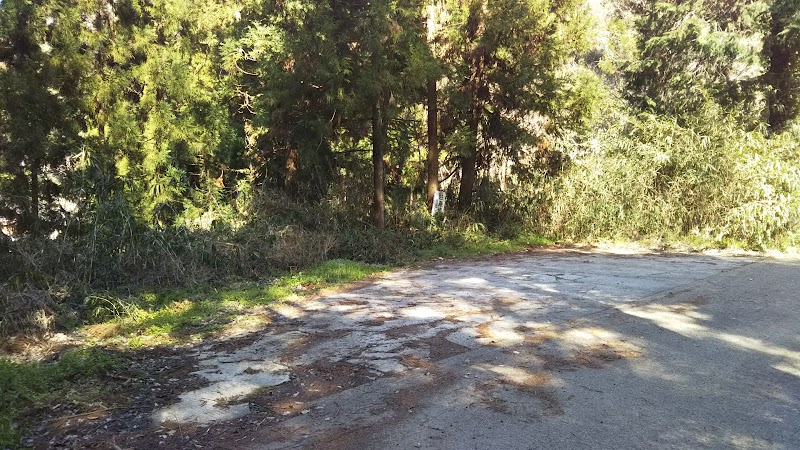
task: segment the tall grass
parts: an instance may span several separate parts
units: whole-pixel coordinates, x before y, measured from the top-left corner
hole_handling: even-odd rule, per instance
[[[567,239],[629,239],[656,238],[699,239],[710,245],[723,246],[733,244],[756,248],[779,245],[796,233],[800,211],[800,133],[795,129],[768,140],[760,131],[745,131],[710,109],[702,116],[690,118],[683,122],[650,115],[627,117],[608,125],[583,147],[571,148],[573,157],[569,168],[548,187],[549,207],[547,220],[540,224],[548,232]]]
[[[8,280],[0,288],[0,335],[34,331],[43,332],[59,326],[69,328],[81,323],[117,316],[128,316],[135,303],[127,301],[143,289],[180,288],[189,285],[224,285],[240,281],[254,281],[264,285],[290,274],[321,266],[327,261],[339,259],[381,264],[402,264],[421,258],[477,254],[515,249],[538,241],[530,236],[516,240],[491,236],[483,226],[454,217],[440,223],[422,210],[390,210],[387,229],[375,229],[358,205],[341,201],[345,189],[341,186],[320,202],[303,202],[277,191],[266,191],[254,194],[247,211],[232,220],[221,215],[201,227],[189,222],[181,226],[155,227],[140,223],[124,202],[111,201],[99,206],[77,226],[68,226],[56,239],[34,238],[0,240],[0,279]]]

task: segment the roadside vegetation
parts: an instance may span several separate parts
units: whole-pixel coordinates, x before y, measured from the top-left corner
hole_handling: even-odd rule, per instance
[[[20,426],[70,388],[91,404],[93,382],[123,366],[128,351],[190,344],[270,321],[269,309],[393,267],[429,260],[513,251],[555,242],[638,241],[698,248],[791,249],[800,245],[800,6],[793,0],[672,1],[600,0],[283,1],[3,0],[0,4],[0,344],[0,448],[19,446]],[[35,356],[22,347],[69,335],[69,344]],[[436,191],[447,197],[443,214],[430,214]]]

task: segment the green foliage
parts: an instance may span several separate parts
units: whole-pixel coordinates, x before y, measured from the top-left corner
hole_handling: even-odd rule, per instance
[[[48,30],[48,7],[21,0],[9,0],[0,4],[0,175],[0,216],[9,220],[23,232],[40,232],[56,226],[63,213],[52,200],[62,191],[57,172],[75,151],[79,128],[76,122],[80,91],[71,78],[80,67],[80,63],[72,59],[74,48],[55,30]],[[48,35],[52,36],[52,42],[48,42]]]
[[[762,53],[769,63],[767,69],[762,78],[765,84],[769,115],[768,122],[773,131],[781,131],[795,118],[800,114],[800,4],[793,0],[773,0],[766,15],[767,31]]]
[[[716,10],[712,3],[700,1],[683,2],[653,2],[641,7],[637,12],[636,27],[639,33],[639,56],[628,66],[628,95],[634,103],[657,113],[678,116],[685,112],[698,112],[709,101],[715,102],[742,116],[743,120],[750,121],[759,114],[756,95],[757,81],[763,66],[760,56],[760,34],[762,30],[758,21],[762,3],[737,2],[725,11]]]
[[[796,136],[789,133],[779,139],[767,140],[759,133],[742,131],[733,121],[712,108],[686,119],[687,126],[652,115],[614,118],[601,133],[583,147],[572,148],[573,158],[570,168],[552,187],[548,229],[558,235],[572,239],[621,238],[631,239],[700,236],[709,246],[741,242],[750,247],[760,248],[796,231],[799,195]]]
[[[64,352],[57,362],[51,364],[37,363],[17,363],[0,358],[0,448],[18,448],[21,435],[20,422],[38,408],[49,404],[57,399],[62,403],[87,403],[94,399],[86,397],[87,392],[92,391],[87,386],[101,384],[102,376],[120,365],[121,361],[116,357],[103,350],[94,347]],[[94,397],[102,395],[98,391]]]
[[[764,248],[790,242],[796,238],[800,221],[800,135],[800,129],[794,127],[786,131],[774,139],[768,141],[757,135],[751,140],[744,143],[737,153],[737,170],[740,180],[735,205],[727,213],[722,230],[726,238],[744,240],[747,244],[756,248]]]
[[[135,347],[161,345],[193,340],[217,333],[250,307],[272,305],[289,300],[295,300],[323,289],[358,280],[384,269],[384,267],[345,260],[330,260],[313,267],[281,275],[267,282],[241,282],[222,287],[199,285],[178,289],[145,290],[132,295],[124,296],[110,292],[96,292],[86,296],[84,303],[87,310],[87,320],[93,324],[86,327],[87,334],[102,338],[107,342]]]
[[[547,0],[509,1],[450,1],[447,7],[450,17],[443,29],[445,51],[443,58],[446,70],[444,113],[442,121],[445,149],[462,167],[458,201],[461,210],[472,206],[472,192],[476,185],[475,169],[487,168],[498,158],[516,158],[523,146],[532,144],[541,134],[527,126],[531,115],[545,116],[554,119],[565,109],[570,109],[569,97],[570,89],[564,87],[568,82],[559,76],[559,70],[567,60],[585,45],[584,26],[575,26],[579,4],[575,1],[552,2]],[[582,115],[580,107],[566,114]]]

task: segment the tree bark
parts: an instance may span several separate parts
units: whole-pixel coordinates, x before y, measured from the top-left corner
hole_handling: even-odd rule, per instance
[[[471,134],[475,140],[468,150],[467,154],[461,158],[461,179],[458,200],[458,205],[460,210],[464,211],[468,210],[472,203],[472,197],[476,179],[477,171],[478,141],[478,131],[479,115],[476,103],[474,100],[470,113],[469,127]]]
[[[285,164],[284,188],[287,193],[294,194],[297,192],[296,177],[298,169],[298,153],[296,148],[289,148],[286,153]]]
[[[38,229],[39,209],[39,200],[40,194],[39,179],[39,175],[41,160],[37,158],[34,159],[31,167],[30,184],[30,199],[29,216],[27,222],[28,229],[31,233],[36,234]]]
[[[767,97],[768,101],[768,123],[772,132],[779,132],[793,116],[796,108],[792,105],[788,104],[791,100],[791,73],[792,58],[787,47],[778,42],[777,36],[783,29],[780,19],[773,10],[771,32],[768,41],[769,66],[765,76],[765,80],[770,89]]]
[[[373,191],[372,214],[373,222],[376,227],[380,229],[384,228],[385,224],[384,211],[384,182],[385,170],[383,157],[384,155],[385,131],[383,117],[383,110],[380,98],[377,98],[373,107],[372,128],[372,152],[373,174]]]
[[[469,42],[478,44],[465,56],[471,68],[471,73],[467,86],[470,97],[470,108],[468,120],[469,131],[474,141],[461,160],[461,182],[458,199],[458,206],[460,210],[465,211],[471,207],[477,172],[477,163],[480,139],[479,132],[480,117],[483,106],[488,99],[488,86],[485,79],[485,49],[478,43],[480,34],[484,28],[484,14],[485,2],[479,1],[470,4],[470,9],[466,32]]]
[[[459,209],[463,211],[468,210],[472,203],[472,197],[475,184],[477,159],[477,148],[474,147],[469,150],[469,154],[461,158],[461,181],[459,190],[458,203]]]
[[[426,171],[427,169],[427,203],[429,211],[432,206],[435,192],[439,189],[439,182],[438,178],[439,168],[438,124],[438,96],[436,83],[436,79],[432,77],[428,80],[427,99],[427,131],[428,149]]]

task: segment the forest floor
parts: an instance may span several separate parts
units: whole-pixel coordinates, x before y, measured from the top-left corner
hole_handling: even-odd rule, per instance
[[[797,259],[720,253],[655,254],[617,248],[612,250],[543,249],[471,260],[444,261],[421,268],[384,272],[340,290],[271,307],[269,323],[199,342],[142,349],[124,355],[127,367],[104,379],[110,387],[95,406],[74,411],[66,401],[39,413],[43,418],[22,443],[35,448],[521,448],[792,448],[800,438],[800,271]]]

